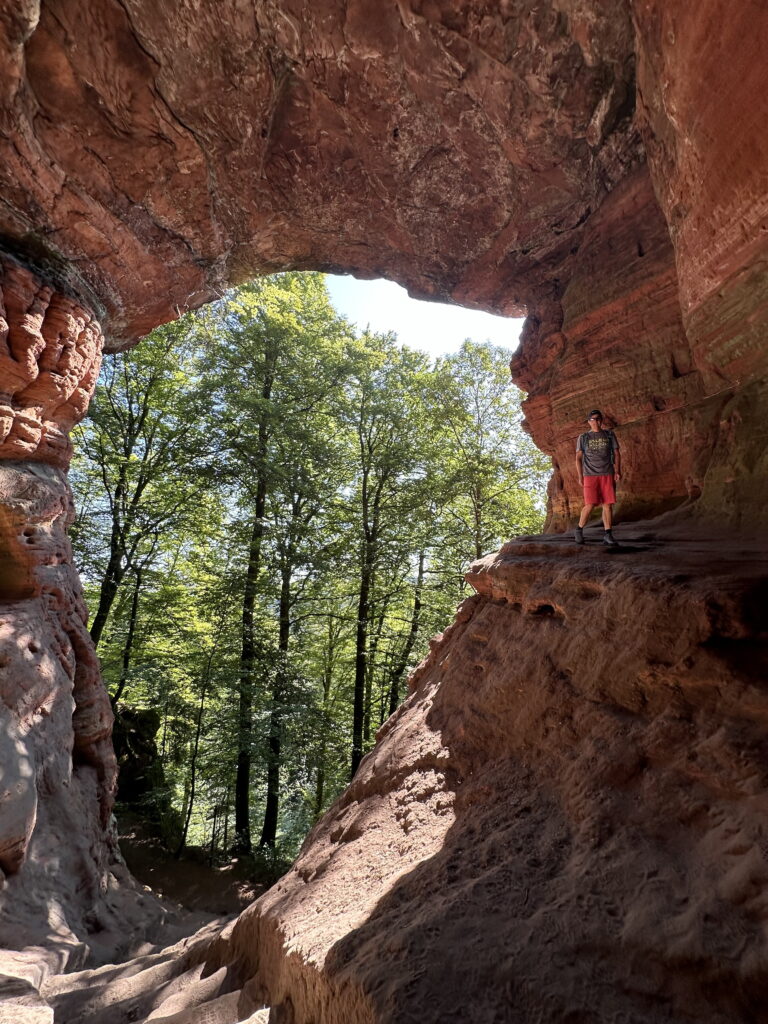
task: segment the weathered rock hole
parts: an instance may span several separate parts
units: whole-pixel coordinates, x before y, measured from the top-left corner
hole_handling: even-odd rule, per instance
[[[550,604],[543,603],[530,610],[529,614],[533,616],[546,617],[554,616],[557,614],[555,608]]]
[[[32,653],[38,653],[40,650],[40,646],[36,642],[32,641],[28,645],[28,650]]]

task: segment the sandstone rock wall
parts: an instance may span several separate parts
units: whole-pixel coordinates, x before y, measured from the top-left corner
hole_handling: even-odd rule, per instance
[[[88,630],[86,609],[67,534],[74,513],[65,471],[71,452],[68,431],[85,412],[98,373],[103,339],[98,321],[78,301],[55,290],[13,260],[0,260],[0,616],[0,933],[3,946],[48,946],[50,964],[78,963],[90,949],[116,947],[132,933],[131,914],[110,873],[121,871],[109,824],[116,780],[116,765],[111,743],[112,713]],[[122,902],[120,915],[112,912]]]
[[[617,557],[593,548],[582,552],[563,538],[513,543],[472,567],[469,578],[476,590],[411,680],[411,697],[385,725],[353,784],[314,830],[291,873],[241,916],[211,955],[209,967],[236,960],[252,978],[245,991],[273,1007],[276,1019],[319,1024],[463,1020],[524,1022],[603,1021],[722,1024],[759,1019],[768,973],[766,878],[765,735],[768,705],[755,669],[766,664],[766,559],[759,548],[725,547],[721,538],[678,539],[675,557],[637,537],[631,557]]]
[[[578,517],[581,499],[574,454],[576,437],[587,428],[586,412],[598,405],[615,429],[624,452],[623,475],[617,511],[620,520],[655,514],[700,495],[705,471],[711,455],[717,412],[724,399],[709,399],[690,349],[681,316],[673,249],[645,165],[614,189],[587,224],[569,276],[558,299],[549,301],[544,319],[533,318],[527,322],[522,345],[512,361],[513,378],[529,393],[524,406],[527,425],[538,445],[554,457],[554,473],[550,486],[549,529],[564,529]]]
[[[530,317],[514,373],[530,393],[527,416],[535,441],[555,459],[550,529],[564,529],[579,501],[571,451],[588,407],[603,406],[625,439],[627,459],[619,513],[627,519],[697,500],[697,514],[743,529],[763,520],[764,434],[753,417],[768,371],[762,336],[766,313],[765,95],[759,54],[768,16],[758,0],[741,0],[724,15],[722,0],[674,4],[528,0],[491,11],[472,3],[262,3],[247,13],[236,4],[205,0],[193,10],[132,0],[126,4],[49,0],[40,7],[9,5],[2,80],[0,233],[10,251],[83,298],[108,327],[108,345],[117,348],[249,274],[288,267],[343,270],[398,279],[417,294]]]

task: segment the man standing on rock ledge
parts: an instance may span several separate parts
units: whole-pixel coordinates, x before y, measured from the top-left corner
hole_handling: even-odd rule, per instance
[[[616,542],[612,534],[612,516],[615,499],[615,484],[620,478],[621,457],[618,442],[612,430],[603,430],[602,425],[603,419],[601,411],[596,409],[589,412],[588,419],[590,429],[579,436],[576,446],[576,463],[580,483],[583,488],[584,504],[575,533],[576,544],[584,544],[583,530],[594,507],[601,504],[604,529],[604,544],[615,546]]]

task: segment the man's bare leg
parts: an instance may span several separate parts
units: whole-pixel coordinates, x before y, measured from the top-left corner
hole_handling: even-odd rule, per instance
[[[595,506],[592,504],[588,504],[584,506],[580,515],[579,524],[579,528],[583,528],[586,524],[590,516],[592,511]]]
[[[604,543],[610,546],[616,546],[616,542],[611,531],[613,515],[613,506],[605,503],[602,508],[602,518],[605,532],[604,535]]]

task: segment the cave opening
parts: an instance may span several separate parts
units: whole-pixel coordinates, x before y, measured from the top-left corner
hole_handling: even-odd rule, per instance
[[[354,767],[405,695],[405,678],[426,653],[428,639],[446,627],[467,590],[462,576],[469,563],[517,535],[542,529],[549,463],[520,429],[521,397],[508,374],[521,322],[413,299],[395,284],[287,272],[234,289],[221,300],[158,329],[127,353],[106,356],[88,416],[75,431],[75,455],[70,471],[75,500],[74,553],[91,613],[90,629],[116,718],[114,738],[119,769],[117,814],[129,863],[146,872],[146,842],[154,843],[158,862],[169,855],[204,858],[215,868],[254,856],[256,877],[272,878],[289,864],[312,822],[338,794]],[[176,892],[172,870],[164,883]],[[362,614],[365,633],[354,635]]]

